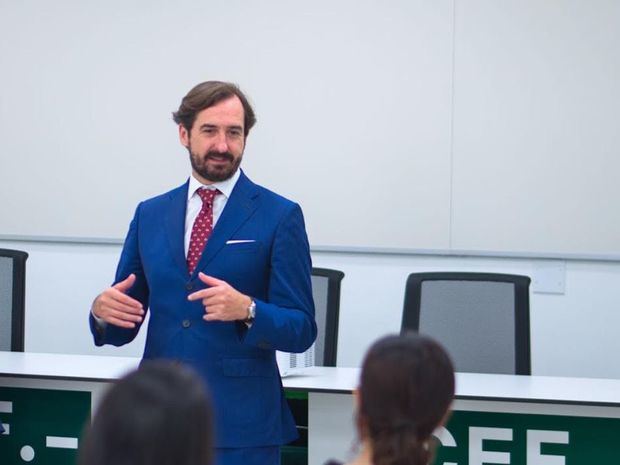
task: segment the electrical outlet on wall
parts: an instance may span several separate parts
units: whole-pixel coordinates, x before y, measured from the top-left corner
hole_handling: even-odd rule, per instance
[[[532,290],[534,293],[553,294],[565,294],[566,274],[566,262],[563,260],[543,260],[535,262],[534,266],[532,284]]]

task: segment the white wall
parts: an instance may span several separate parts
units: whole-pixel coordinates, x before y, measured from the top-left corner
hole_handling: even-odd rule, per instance
[[[258,122],[249,139],[244,164],[253,179],[303,204],[311,244],[338,247],[463,250],[549,254],[610,255],[620,260],[620,211],[617,207],[620,134],[620,54],[612,45],[620,42],[620,4],[617,0],[563,1],[517,0],[314,0],[309,2],[228,0],[224,2],[181,0],[174,2],[108,0],[104,2],[23,0],[0,2],[0,148],[3,177],[0,186],[0,211],[0,234],[6,239],[34,237],[121,238],[136,203],[182,182],[187,173],[186,157],[169,115],[192,84],[215,77],[240,83],[256,107]],[[22,179],[25,172],[38,189]],[[44,209],[39,209],[45,191]]]
[[[620,278],[620,264],[615,262],[566,261],[565,294],[531,294],[532,371],[538,375],[552,375],[620,378],[620,364],[614,362],[620,347],[617,330],[620,326],[620,295],[615,290]],[[92,299],[112,280],[121,246],[107,245],[20,242],[0,242],[0,247],[26,250],[30,255],[27,265],[26,316],[26,351],[38,352],[140,356],[144,342],[144,330],[132,344],[120,348],[109,347],[97,348],[93,345],[87,323],[88,310]],[[345,272],[342,289],[338,358],[339,366],[358,366],[367,345],[381,335],[399,330],[406,276],[411,272],[449,270],[505,272],[536,276],[543,261],[534,259],[367,254],[313,252],[314,265],[339,269]]]

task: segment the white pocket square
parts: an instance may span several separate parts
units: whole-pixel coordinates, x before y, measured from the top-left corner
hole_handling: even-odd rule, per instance
[[[229,244],[235,244],[248,243],[257,242],[254,240],[229,240],[225,243],[228,245]]]

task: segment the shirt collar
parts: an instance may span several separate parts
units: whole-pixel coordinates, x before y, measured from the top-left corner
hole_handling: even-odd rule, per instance
[[[196,192],[197,189],[204,187],[208,189],[218,189],[227,199],[231,196],[232,191],[240,176],[240,169],[238,168],[234,174],[229,179],[219,182],[215,182],[211,184],[207,185],[203,184],[194,177],[192,172],[189,179],[188,196],[188,202]]]

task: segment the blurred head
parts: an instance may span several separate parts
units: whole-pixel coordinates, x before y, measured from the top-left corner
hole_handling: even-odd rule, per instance
[[[359,391],[357,423],[359,436],[371,444],[374,465],[428,464],[432,458],[431,436],[434,430],[443,423],[453,399],[455,384],[453,365],[444,349],[435,341],[427,337],[412,333],[402,336],[387,336],[374,343],[366,355],[363,363]]]
[[[87,428],[80,448],[79,465],[212,465],[213,431],[211,421],[211,409],[204,385],[194,373],[178,363],[158,361],[144,363],[141,368],[127,375],[110,388],[99,406],[91,424]]]
[[[256,121],[254,112],[246,97],[235,84],[217,81],[208,81],[197,85],[184,97],[178,110],[173,113],[173,119],[179,126],[179,137],[181,142],[188,150],[194,175],[205,184],[226,180],[235,173],[241,162],[247,136]]]

